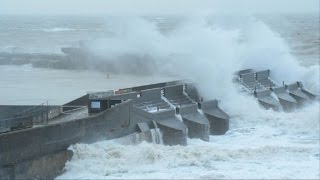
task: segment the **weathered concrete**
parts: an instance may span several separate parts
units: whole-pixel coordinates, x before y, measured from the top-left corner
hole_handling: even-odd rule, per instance
[[[312,92],[307,89],[305,89],[302,82],[297,82],[298,85],[302,92],[308,96],[310,98],[308,99],[314,100],[318,99],[320,102],[320,95]]]
[[[115,142],[127,145],[131,144],[135,144],[140,143],[143,141],[144,141],[157,144],[162,144],[161,136],[159,128],[153,128],[155,129],[151,129],[141,132],[136,132],[132,134],[122,137],[113,140],[115,141]]]
[[[256,78],[259,83],[266,88],[270,88],[278,86],[269,78],[270,72],[270,70],[266,70],[262,71],[256,72]]]
[[[55,177],[63,172],[63,168],[66,162],[71,159],[72,153],[71,151],[65,150],[66,151],[61,151],[53,153],[36,158],[20,162],[3,167],[0,168],[0,174],[1,179],[54,179]]]
[[[196,102],[201,102],[202,99],[201,98],[195,84],[193,83],[189,83],[191,84],[187,84],[186,87],[186,92],[190,98],[191,98]]]
[[[220,135],[224,134],[228,131],[229,127],[229,116],[222,110],[218,107],[218,100],[212,100],[210,101],[202,102],[201,101],[200,106],[203,112],[209,121],[210,125],[210,134],[216,135]]]
[[[128,135],[136,131],[136,122],[130,124],[130,109],[132,101],[129,100],[98,114],[86,118],[78,119],[56,124],[50,124],[46,126],[20,130],[7,133],[0,135],[0,177],[7,177],[10,179],[21,177],[26,177],[35,178],[40,177],[49,178],[54,176],[63,168],[66,158],[62,155],[53,155],[57,152],[64,151],[72,144],[83,142],[84,143],[91,143],[99,140],[108,139],[112,139]],[[40,164],[46,164],[50,164],[47,166],[43,166]]]
[[[251,73],[241,74],[240,76],[242,81],[241,82],[248,90],[252,92],[255,91],[260,90],[264,90],[265,88],[256,80],[255,73],[253,72]]]
[[[150,130],[148,124],[145,122],[141,123],[137,123],[138,127],[140,131],[141,132],[145,132]]]
[[[156,123],[163,135],[163,143],[169,145],[177,145],[175,144],[186,145],[187,143],[187,127],[180,121],[179,121],[175,115],[175,110],[171,108],[169,109],[163,110],[158,112],[150,113],[139,108],[133,106],[132,108],[131,115],[135,120],[141,121],[148,122],[151,127],[152,124],[154,120]]]
[[[140,98],[136,100],[139,102],[143,102],[150,101],[161,100],[161,88],[155,88],[153,89],[145,90],[141,90],[140,97]]]
[[[271,109],[270,108],[275,110],[279,110],[281,105],[272,95],[271,97],[271,90],[267,89],[268,90],[263,90],[255,91],[254,94],[260,104],[267,109]]]
[[[205,116],[201,115],[198,111],[198,107],[196,103],[184,93],[184,85],[171,85],[173,86],[168,86],[164,87],[164,96],[176,109],[177,114],[180,114],[182,118],[184,123],[187,126],[188,130],[188,136],[191,138],[199,138],[205,141],[209,141],[209,133],[210,125],[208,120]],[[197,91],[192,85],[187,85],[187,89],[189,89],[189,93],[195,98],[199,98]]]
[[[283,109],[284,111],[289,112],[304,104],[310,100],[314,100],[320,97],[320,96],[313,93],[304,88],[301,82],[297,82],[289,85],[285,85],[281,86],[277,85],[270,77],[270,70],[266,70],[255,72],[251,69],[245,69],[235,73],[236,77],[233,79],[242,85],[242,89],[240,90],[250,94],[253,93],[257,97],[260,104],[267,109],[271,108],[275,110]],[[276,94],[276,98],[272,93],[272,92]]]
[[[269,78],[269,75],[270,71],[268,70],[264,70],[262,71],[256,72],[256,79],[259,81],[264,80]]]
[[[284,111],[290,111],[294,109],[297,105],[297,101],[291,96],[288,93],[285,88],[285,86],[281,86],[281,87],[272,88],[272,90],[277,96],[282,107]]]
[[[297,101],[299,106],[300,106],[306,103],[309,99],[309,97],[303,92],[301,90],[298,83],[292,83],[294,84],[286,85],[286,89],[288,90],[290,95]]]
[[[169,145],[187,145],[187,127],[180,121],[176,118],[168,118],[170,119],[165,119],[156,121],[157,124],[161,131],[163,135],[162,136],[164,144]]]
[[[188,80],[176,80],[178,81],[174,81],[159,83],[146,85],[140,86],[138,86],[130,88],[133,91],[139,91],[148,89],[161,88],[167,86],[175,85],[180,84],[182,84]]]
[[[164,87],[164,96],[167,98],[178,97],[182,95],[183,95],[184,90],[183,89],[183,85],[171,85],[173,86],[168,86]]]
[[[90,143],[102,139],[108,139],[118,137],[132,133],[134,131],[134,127],[130,127],[130,101],[121,104],[96,115],[90,117],[57,124],[52,124],[45,126],[15,131],[3,134],[0,135],[0,166],[19,162],[28,159],[33,158],[52,153],[57,151],[66,150],[69,145],[80,142],[86,142]]]
[[[188,136],[191,138],[199,138],[205,141],[209,141],[209,136],[210,124],[207,118],[199,113],[197,104],[190,104],[181,107],[177,107],[177,109],[182,117],[184,124],[187,126],[188,130]]]

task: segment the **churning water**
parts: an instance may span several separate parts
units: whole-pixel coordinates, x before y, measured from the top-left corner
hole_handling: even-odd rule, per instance
[[[315,15],[275,15],[271,16],[243,17],[209,16],[177,17],[108,17],[104,18],[98,17],[32,17],[28,18],[5,16],[0,18],[0,51],[23,52],[58,52],[60,47],[74,45],[80,40],[89,40],[88,45],[92,51],[107,58],[116,60],[126,54],[150,60],[155,73],[151,76],[139,78],[131,75],[116,75],[127,83],[117,84],[117,80],[108,82],[102,73],[89,71],[80,72],[37,69],[30,67],[0,66],[1,91],[6,88],[21,89],[21,93],[27,92],[29,99],[44,97],[51,92],[55,95],[49,97],[53,100],[59,99],[57,91],[72,93],[83,93],[84,90],[123,87],[124,84],[135,85],[131,82],[147,82],[177,78],[190,78],[200,83],[200,92],[208,99],[217,98],[221,100],[221,106],[230,116],[230,129],[224,136],[210,136],[210,142],[204,142],[198,139],[188,139],[188,146],[166,146],[161,144],[141,142],[142,136],[136,135],[129,137],[140,143],[133,144],[125,140],[112,140],[97,142],[93,144],[77,144],[70,147],[74,154],[70,162],[66,163],[65,172],[56,179],[76,179],[137,178],[141,179],[152,178],[191,178],[211,179],[216,178],[277,178],[284,179],[291,178],[298,179],[303,178],[316,179],[320,178],[319,127],[319,102],[313,102],[291,113],[277,112],[261,109],[253,97],[240,94],[232,82],[232,73],[242,68],[271,69],[272,78],[279,82],[287,82],[302,81],[308,89],[319,94],[319,17]],[[19,100],[18,92],[6,90],[5,102]],[[19,83],[27,82],[27,76],[32,80],[31,85],[19,87]],[[160,132],[153,131],[154,142],[159,142]],[[62,89],[55,86],[67,85]],[[164,74],[171,74],[165,79]],[[94,83],[90,79],[98,79]]]

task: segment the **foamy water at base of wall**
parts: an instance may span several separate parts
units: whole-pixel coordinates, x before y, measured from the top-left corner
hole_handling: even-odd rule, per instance
[[[56,179],[122,179],[120,178],[128,179],[132,178],[145,179],[151,178],[160,179],[193,179],[238,178],[242,179],[251,178],[302,179],[318,179],[320,175],[319,163],[320,159],[319,148],[319,103],[316,102],[292,113],[288,113],[269,111],[258,108],[252,108],[248,107],[244,110],[232,115],[230,131],[226,134],[222,136],[210,136],[210,142],[205,142],[198,139],[188,139],[188,146],[168,146],[144,142],[137,144],[126,145],[116,140],[101,141],[90,145],[84,144],[77,144],[71,147],[74,153],[71,161],[66,163],[65,170],[67,171]]]

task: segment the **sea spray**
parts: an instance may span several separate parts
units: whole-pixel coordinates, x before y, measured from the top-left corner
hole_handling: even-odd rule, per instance
[[[138,69],[156,75],[170,74],[182,78],[186,78],[194,80],[197,84],[200,92],[206,99],[216,98],[221,99],[233,93],[237,93],[232,84],[233,73],[239,69],[250,68],[254,68],[258,70],[266,69],[270,69],[272,77],[279,85],[284,81],[287,85],[296,81],[301,81],[305,82],[306,86],[316,92],[320,92],[319,83],[319,70],[314,67],[307,68],[300,66],[296,59],[291,55],[288,46],[279,35],[270,30],[268,26],[254,18],[247,18],[245,22],[243,18],[238,18],[245,26],[240,24],[226,25],[217,20],[212,22],[209,21],[212,16],[196,16],[194,17],[184,17],[183,22],[169,33],[163,33],[158,29],[156,24],[145,19],[137,17],[128,17],[114,18],[111,23],[114,28],[114,36],[90,42],[88,46],[93,53],[103,57],[107,60],[114,63],[116,69],[121,73],[125,69],[130,68],[126,72],[136,73],[136,65],[140,65]],[[228,22],[228,18],[218,17]],[[131,64],[129,67],[124,64]]]

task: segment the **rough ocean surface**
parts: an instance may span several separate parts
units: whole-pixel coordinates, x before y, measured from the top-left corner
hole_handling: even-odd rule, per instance
[[[92,144],[77,144],[70,147],[74,154],[70,162],[65,165],[65,173],[56,179],[109,179],[125,178],[146,179],[150,178],[161,179],[199,179],[229,178],[242,179],[252,178],[283,179],[320,179],[319,126],[319,102],[313,102],[291,113],[277,112],[262,109],[253,97],[239,93],[231,81],[233,72],[242,68],[271,69],[272,77],[280,84],[283,80],[289,83],[299,80],[303,82],[307,88],[319,94],[319,23],[319,15],[290,15],[280,15],[236,18],[213,16],[208,18],[196,17],[189,18],[177,17],[151,17],[144,21],[140,18],[92,17],[32,17],[28,18],[8,16],[0,17],[0,51],[19,52],[59,52],[59,47],[74,45],[80,40],[90,40],[92,48],[97,49],[97,53],[103,53],[110,58],[116,58],[122,53],[136,54],[149,57],[154,60],[160,73],[152,77],[137,77],[133,75],[111,75],[111,79],[106,79],[106,74],[90,71],[74,71],[39,69],[28,66],[0,66],[1,103],[10,104],[34,102],[39,104],[46,100],[59,104],[77,97],[91,90],[117,89],[130,86],[174,79],[174,77],[163,77],[168,71],[180,77],[192,78],[201,84],[200,91],[207,98],[217,98],[221,100],[221,106],[230,116],[230,129],[224,136],[210,136],[210,142],[204,142],[198,139],[188,139],[188,146],[168,146],[143,142],[139,144],[123,144],[116,140],[103,141]]]

